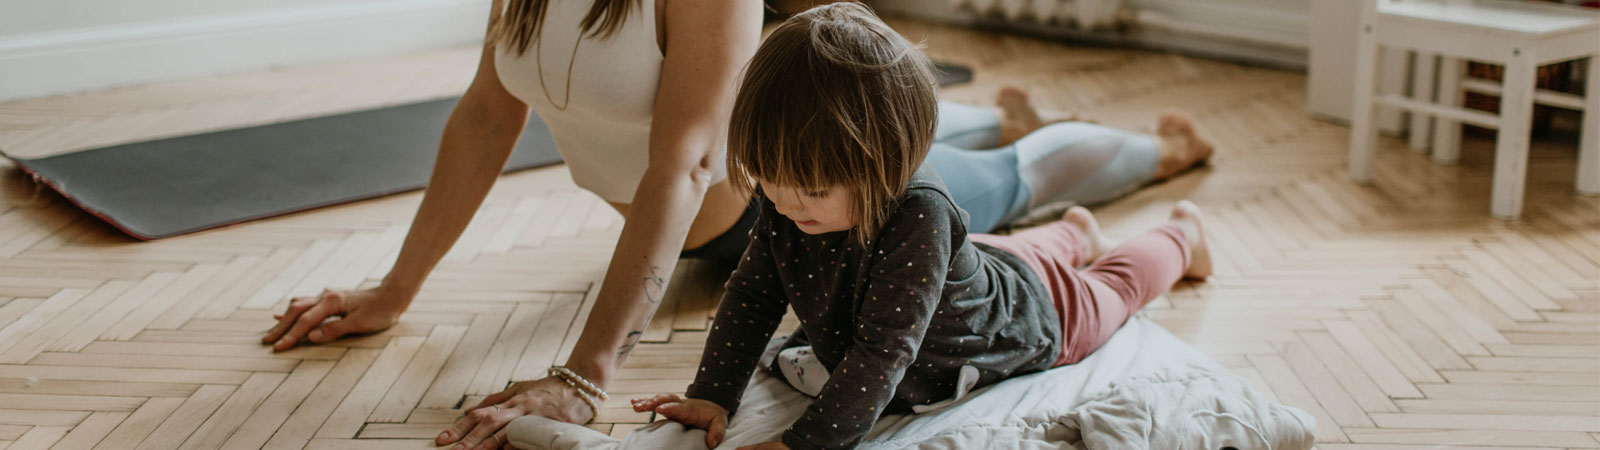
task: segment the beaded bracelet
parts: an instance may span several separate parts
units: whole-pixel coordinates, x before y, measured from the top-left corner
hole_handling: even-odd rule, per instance
[[[561,376],[556,376],[570,386],[577,392],[579,397],[591,408],[593,415],[591,421],[598,417],[599,411],[599,406],[595,400],[582,388],[571,379]]]
[[[564,366],[554,366],[547,370],[549,376],[562,378],[572,384],[581,391],[585,392],[598,398],[603,402],[609,400],[609,395],[585,378],[577,374]]]

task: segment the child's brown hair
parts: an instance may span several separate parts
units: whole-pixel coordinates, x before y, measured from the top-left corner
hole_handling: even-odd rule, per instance
[[[755,180],[814,191],[836,185],[858,189],[856,212],[858,238],[864,245],[881,227],[916,170],[921,166],[932,142],[937,118],[937,82],[930,63],[920,49],[890,28],[860,4],[845,2],[816,7],[788,19],[771,33],[750,62],[733,109],[728,144],[729,179],[737,189],[753,192]]]

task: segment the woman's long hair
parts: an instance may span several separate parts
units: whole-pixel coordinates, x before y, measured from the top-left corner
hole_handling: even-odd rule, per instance
[[[549,0],[506,0],[505,8],[493,17],[488,37],[491,44],[506,43],[519,54],[525,53],[539,35]],[[595,37],[606,37],[620,29],[630,12],[640,4],[639,0],[594,0],[593,6],[580,24],[583,32]]]

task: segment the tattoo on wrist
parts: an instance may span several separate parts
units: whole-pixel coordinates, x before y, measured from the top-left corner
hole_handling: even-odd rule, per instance
[[[643,329],[653,318],[664,295],[667,279],[660,275],[661,266],[651,266],[648,275],[643,278],[643,285],[644,295],[650,304],[648,313],[641,328],[628,333],[624,344],[618,347],[617,354],[619,365],[634,348],[642,337]]]

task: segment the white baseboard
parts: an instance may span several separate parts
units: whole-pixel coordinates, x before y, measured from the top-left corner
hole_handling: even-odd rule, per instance
[[[304,64],[392,54],[467,44],[483,39],[491,1],[487,0],[392,0],[236,15],[23,35],[0,38],[0,101],[46,96],[296,64]]]

